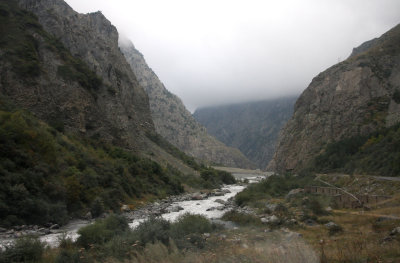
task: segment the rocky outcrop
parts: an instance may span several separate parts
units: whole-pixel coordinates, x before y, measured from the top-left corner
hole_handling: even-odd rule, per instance
[[[255,163],[259,168],[264,169],[272,158],[275,150],[275,145],[280,131],[292,114],[296,97],[289,97],[278,99],[219,106],[203,108],[196,110],[193,116],[200,123],[206,127],[208,132],[227,145],[233,147],[238,148],[248,158]]]
[[[234,148],[228,147],[207,133],[206,129],[195,120],[178,97],[167,90],[154,72],[147,64],[143,56],[128,39],[120,42],[120,47],[137,78],[140,84],[145,90],[149,97],[151,112],[156,130],[161,135],[168,141],[186,153],[199,159],[213,163],[236,167],[250,168],[254,166],[240,151]]]
[[[145,134],[154,130],[149,107],[147,95],[137,82],[136,78],[118,47],[118,33],[115,27],[99,12],[84,15],[77,13],[61,0],[19,0],[19,5],[24,9],[35,14],[44,31],[30,30],[32,37],[37,46],[37,56],[40,61],[41,72],[30,81],[30,86],[22,82],[13,74],[11,66],[3,65],[1,92],[12,98],[20,106],[28,109],[44,120],[50,123],[57,122],[64,126],[66,130],[102,138],[118,145],[138,150],[144,148]],[[93,74],[92,79],[87,79],[88,74]],[[87,72],[80,72],[83,68]]]
[[[352,56],[345,61],[331,67],[314,78],[311,83],[296,102],[293,116],[281,132],[273,160],[269,164],[268,169],[280,171],[299,170],[307,166],[315,156],[323,152],[325,147],[328,143],[359,135],[366,135],[383,127],[394,125],[400,121],[400,26],[398,25],[373,42],[356,49]]]

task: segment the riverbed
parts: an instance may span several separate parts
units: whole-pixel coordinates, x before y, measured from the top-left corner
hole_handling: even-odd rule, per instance
[[[148,217],[153,215],[160,216],[165,219],[172,222],[185,213],[198,214],[203,215],[212,220],[221,218],[223,214],[233,208],[233,203],[232,198],[247,186],[243,184],[237,184],[233,185],[226,185],[219,189],[207,194],[193,193],[195,194],[184,194],[180,196],[170,197],[165,200],[161,200],[134,211],[126,212],[125,215],[130,222],[129,224],[131,228],[137,227],[141,222],[145,221]],[[64,236],[75,240],[79,237],[78,230],[83,227],[94,222],[90,220],[75,220],[60,228],[52,230],[51,233],[43,235],[39,237],[41,241],[46,243],[52,247],[58,246],[60,239]],[[266,177],[264,176],[249,174],[246,177],[244,174],[234,175],[238,179],[246,178],[251,182],[256,182]],[[16,236],[0,237],[0,249],[12,243]]]

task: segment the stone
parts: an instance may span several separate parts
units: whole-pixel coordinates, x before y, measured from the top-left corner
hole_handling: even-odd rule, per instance
[[[400,227],[397,227],[393,229],[390,233],[390,235],[395,236],[395,235],[399,235],[400,233]]]
[[[226,204],[226,201],[225,201],[221,199],[216,199],[214,202],[221,204]]]
[[[169,207],[165,210],[168,212],[178,212],[182,210],[185,210],[180,206],[171,206],[173,207]]]
[[[121,206],[121,210],[122,212],[126,212],[130,211],[130,209],[128,205],[125,204]]]
[[[265,205],[268,210],[272,212],[274,212],[277,206],[277,204],[272,204],[267,202]]]
[[[279,219],[277,216],[273,215],[268,218],[269,223],[276,223],[280,220]]]
[[[191,199],[194,200],[203,200],[206,196],[199,193],[196,193],[192,195]]]
[[[91,220],[92,219],[92,215],[90,211],[88,212],[87,212],[83,218],[86,220]]]
[[[331,222],[326,223],[324,226],[328,228],[331,228],[339,226],[335,223],[331,221]]]
[[[61,227],[57,224],[53,224],[50,228],[50,230],[58,229]]]

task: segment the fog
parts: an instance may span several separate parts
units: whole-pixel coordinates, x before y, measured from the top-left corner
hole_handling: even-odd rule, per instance
[[[400,0],[307,0],[303,1],[289,0],[274,1],[262,0],[168,0],[116,0],[112,1],[92,0],[66,0],[68,4],[77,11],[83,13],[101,11],[116,26],[120,33],[130,39],[165,85],[167,89],[179,96],[190,110],[205,106],[271,98],[301,93],[318,73],[349,56],[353,48],[368,40],[379,36],[400,22]]]

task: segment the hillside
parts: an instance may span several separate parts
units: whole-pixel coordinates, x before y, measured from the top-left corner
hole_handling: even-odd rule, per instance
[[[171,165],[186,174],[195,174],[194,170],[161,148],[147,137],[156,135],[150,111],[147,94],[138,83],[134,74],[118,46],[118,32],[100,12],[84,15],[76,13],[63,1],[18,1],[1,2],[1,30],[0,53],[2,57],[0,64],[0,93],[9,98],[17,107],[30,111],[37,117],[60,131],[98,140],[131,150],[140,155],[149,157],[164,165]]]
[[[168,91],[153,71],[147,64],[143,56],[134,46],[130,40],[124,40],[120,42],[120,47],[130,65],[140,84],[145,90],[149,96],[150,108],[156,131],[168,141],[189,155],[202,160],[212,163],[235,167],[250,168],[255,166],[238,150],[225,145],[212,136],[207,133],[206,129],[195,120],[179,98],[175,95]]]
[[[358,154],[359,162],[351,170],[355,171],[360,170],[364,172],[375,173],[381,171],[380,166],[385,165],[385,162],[366,166],[372,170],[356,169],[362,167],[363,162],[374,162],[373,154],[380,153],[391,157],[395,163],[398,159],[398,149],[391,147],[385,147],[390,145],[390,138],[384,139],[388,135],[396,133],[396,128],[391,132],[384,131],[400,122],[400,47],[400,24],[377,39],[368,42],[355,49],[348,59],[326,70],[314,78],[309,86],[302,94],[295,104],[294,114],[282,131],[274,157],[267,168],[283,172],[290,170],[297,171],[314,165],[316,156],[321,156],[319,160],[325,159],[335,151],[335,155],[343,157],[341,153],[352,154]],[[359,138],[363,138],[356,148],[348,152],[341,141],[351,138]],[[365,152],[378,140],[386,146],[379,150],[370,151],[370,156]],[[399,175],[394,166],[393,170],[386,172],[391,175]],[[331,146],[336,143],[343,146]],[[353,144],[354,139],[347,142]],[[373,139],[374,135],[379,137]]]
[[[203,108],[197,109],[193,115],[196,120],[207,128],[208,132],[227,145],[233,147],[238,148],[247,158],[256,163],[259,168],[264,169],[272,158],[275,150],[275,145],[279,132],[286,122],[291,116],[293,111],[293,107],[296,97],[289,97],[279,99],[228,105]]]

